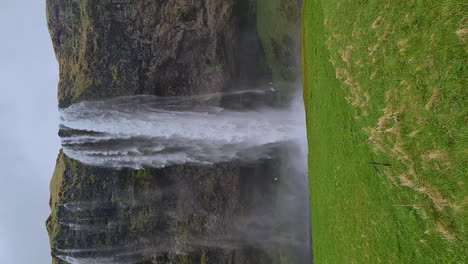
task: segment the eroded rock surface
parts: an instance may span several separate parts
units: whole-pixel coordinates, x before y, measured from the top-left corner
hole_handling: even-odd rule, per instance
[[[135,1],[125,0],[74,0],[68,1],[48,0],[47,10],[49,27],[60,69],[59,98],[60,105],[64,106],[83,100],[100,99],[115,96],[142,94],[165,95],[188,95],[218,92],[224,89],[230,82],[242,79],[259,80],[266,78],[267,72],[261,48],[255,30],[255,11],[248,11],[248,0],[205,0],[201,1],[183,0],[164,1],[144,0]],[[239,56],[246,49],[255,56]],[[245,60],[240,64],[240,57]]]

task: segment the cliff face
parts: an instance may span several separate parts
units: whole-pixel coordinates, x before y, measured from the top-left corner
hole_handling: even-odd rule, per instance
[[[51,214],[47,223],[54,263],[259,263],[272,263],[271,253],[264,246],[256,244],[255,237],[265,235],[255,233],[255,229],[243,227],[249,223],[248,216],[267,203],[274,203],[275,184],[270,180],[275,177],[277,163],[267,161],[247,167],[236,164],[222,164],[210,167],[177,166],[161,169],[147,168],[139,171],[127,169],[117,170],[87,166],[69,158],[61,152],[58,157],[55,171],[51,183]],[[60,69],[60,78],[58,90],[59,105],[63,108],[79,101],[104,99],[117,96],[144,94],[171,96],[205,94],[267,84],[272,78],[257,34],[255,1],[241,0],[180,0],[166,1],[144,0],[47,0],[47,7],[49,28]],[[274,227],[264,226],[262,231],[268,233]],[[259,195],[245,195],[246,189]]]
[[[172,95],[186,95],[217,92],[221,90],[231,81],[246,73],[251,77],[264,75],[266,69],[260,46],[255,34],[255,20],[255,11],[249,10],[249,0],[207,0],[199,1],[185,0],[163,1],[143,0],[139,1],[123,0],[75,0],[69,1],[47,0],[48,23],[57,58],[60,66],[59,101],[60,105],[65,106],[79,101],[137,94]],[[245,44],[249,45],[248,49],[252,53],[260,56],[249,56],[243,69],[239,69],[238,56]],[[245,32],[252,33],[248,42]]]
[[[242,180],[252,181],[242,176],[242,169],[233,165],[219,165],[215,167],[198,167],[176,166],[164,169],[147,169],[136,171],[127,169],[117,170],[86,166],[68,158],[61,152],[57,161],[57,165],[51,184],[51,205],[53,211],[47,223],[55,263],[87,263],[92,260],[98,263],[269,263],[270,259],[263,250],[256,249],[258,245],[240,240],[238,236],[249,238],[246,227],[237,225],[242,224],[242,218],[250,210],[245,204],[255,207],[255,204],[240,197]],[[262,187],[256,191],[272,198],[270,191]],[[262,176],[249,173],[249,177],[256,178]],[[236,262],[239,258],[245,261]],[[251,250],[246,252],[243,248]]]

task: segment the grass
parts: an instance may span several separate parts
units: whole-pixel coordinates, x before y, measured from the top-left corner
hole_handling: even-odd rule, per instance
[[[443,1],[403,1],[381,0],[370,1],[330,0],[305,0],[303,10],[303,79],[309,142],[310,189],[312,204],[312,221],[313,247],[316,263],[465,263],[468,252],[466,207],[468,203],[466,183],[467,147],[467,106],[466,75],[468,34],[467,3],[461,0]],[[387,163],[392,166],[373,165],[368,162]]]

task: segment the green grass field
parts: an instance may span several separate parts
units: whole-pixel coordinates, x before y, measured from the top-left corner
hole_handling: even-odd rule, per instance
[[[310,187],[312,204],[312,219],[313,247],[316,263],[468,263],[467,222],[467,123],[468,101],[467,86],[468,2],[463,0],[428,1],[412,0],[305,0],[303,10],[303,78],[309,142]]]

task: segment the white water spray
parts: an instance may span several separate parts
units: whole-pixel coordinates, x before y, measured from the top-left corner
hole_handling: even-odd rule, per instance
[[[212,105],[224,95],[218,94],[188,97],[167,97],[145,96],[122,97],[105,101],[83,102],[61,110],[61,126],[66,135],[61,137],[65,154],[72,158],[89,165],[117,168],[127,167],[137,169],[147,166],[162,168],[169,165],[184,164],[210,165],[216,163],[233,161],[250,162],[271,157],[272,150],[279,144],[303,138],[304,121],[302,115],[296,115],[297,111],[289,109],[278,110],[265,107],[255,111],[236,111],[228,110]],[[254,93],[266,93],[265,89]]]

